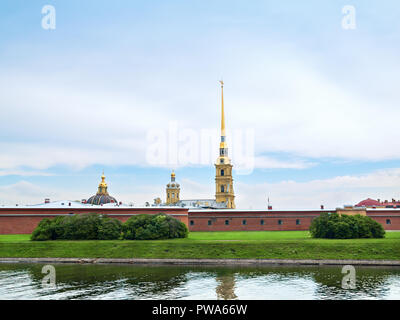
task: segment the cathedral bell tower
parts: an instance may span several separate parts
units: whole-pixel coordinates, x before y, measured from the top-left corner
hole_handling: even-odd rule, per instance
[[[174,171],[172,171],[171,176],[171,181],[167,184],[166,191],[166,204],[169,205],[173,205],[179,202],[180,189],[180,185],[175,181],[175,175]]]
[[[224,112],[223,81],[220,81],[222,94],[221,121],[221,139],[219,151],[219,156],[217,160],[215,165],[216,169],[216,203],[225,203],[226,208],[235,209],[233,182],[232,173],[232,165],[230,160],[228,156],[228,149],[226,141],[225,124]]]

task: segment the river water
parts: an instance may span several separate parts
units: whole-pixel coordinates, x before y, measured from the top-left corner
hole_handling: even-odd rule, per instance
[[[53,287],[43,283],[43,278],[47,275],[42,273],[43,264],[0,264],[0,299],[198,299],[202,300],[225,299],[369,299],[400,299],[400,268],[370,267],[356,267],[356,289],[343,289],[341,284],[343,276],[341,267],[315,267],[271,266],[249,267],[206,267],[184,266],[150,266],[53,264],[55,272],[55,283]]]

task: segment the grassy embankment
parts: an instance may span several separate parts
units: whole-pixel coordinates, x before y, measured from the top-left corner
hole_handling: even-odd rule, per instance
[[[220,258],[261,259],[357,259],[380,260],[400,260],[400,232],[388,232],[385,239],[364,239],[342,240],[312,239],[307,231],[284,231],[262,232],[192,232],[187,239],[148,241],[58,241],[36,242],[30,241],[30,235],[0,235],[0,257],[63,257],[86,258]]]

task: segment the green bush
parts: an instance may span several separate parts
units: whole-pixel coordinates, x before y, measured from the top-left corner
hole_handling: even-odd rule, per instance
[[[123,238],[129,240],[169,239],[174,238],[185,238],[188,234],[188,230],[185,224],[170,216],[163,214],[151,215],[145,214],[134,216],[129,219],[123,224],[118,220],[109,217],[93,213],[84,214],[65,216],[59,216],[53,219],[43,219],[35,229],[30,238],[35,241],[58,240],[114,240]]]
[[[336,213],[322,213],[319,217],[315,218],[312,222],[309,229],[312,237],[317,238],[343,239],[360,238],[384,238],[385,232],[381,224],[366,216],[356,215],[345,215],[347,214],[340,215]]]
[[[116,219],[105,218],[102,223],[99,227],[98,232],[98,239],[101,240],[111,240],[118,239],[121,237],[122,225],[121,221],[120,221]]]
[[[43,219],[35,229],[32,234],[31,239],[35,241],[56,240],[106,240],[119,239],[121,234],[121,228],[122,230],[121,222],[116,219],[112,219],[105,216],[92,213],[87,214],[64,216],[60,216],[53,219]]]
[[[31,236],[31,240],[40,241],[52,240],[52,236],[51,227],[52,222],[50,219],[46,218],[42,220],[41,220],[38,225],[33,231]]]
[[[132,240],[155,240],[160,239],[183,238],[187,237],[188,233],[188,230],[185,224],[170,216],[163,214],[152,215],[140,214],[142,215],[133,216],[124,223],[122,227],[123,239]]]

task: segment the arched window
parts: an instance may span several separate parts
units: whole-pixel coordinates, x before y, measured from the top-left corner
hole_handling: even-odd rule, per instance
[[[224,176],[224,169],[222,169],[221,172],[221,176]]]
[[[222,193],[225,192],[225,188],[224,185],[221,185],[221,191]]]

